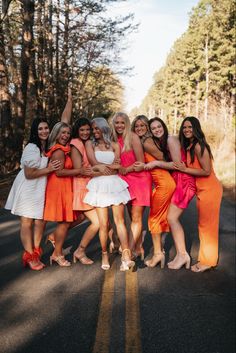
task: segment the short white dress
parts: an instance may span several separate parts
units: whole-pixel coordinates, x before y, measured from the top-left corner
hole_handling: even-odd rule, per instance
[[[94,177],[88,182],[87,186],[88,192],[84,198],[84,202],[95,207],[107,207],[113,205],[126,204],[131,198],[128,189],[128,184],[117,175],[113,175],[109,176],[102,176]],[[95,155],[96,159],[99,163],[108,164],[112,164],[114,160],[115,156],[114,151],[95,151]]]
[[[41,169],[46,167],[48,162],[48,158],[41,155],[39,148],[33,143],[28,143],[23,152],[20,164],[21,170],[16,177],[13,184],[8,197],[5,207],[5,209],[11,210],[12,214],[29,218],[36,219],[43,219],[43,215],[45,198],[45,193],[47,180],[47,176],[42,176],[38,178],[30,179],[26,179],[24,172],[24,167],[36,168]]]

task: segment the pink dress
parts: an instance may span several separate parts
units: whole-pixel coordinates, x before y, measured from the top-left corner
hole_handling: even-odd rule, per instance
[[[73,210],[80,211],[85,211],[90,210],[94,207],[85,203],[83,201],[88,191],[87,186],[87,185],[91,178],[89,177],[85,177],[80,176],[76,177],[73,177]],[[80,153],[82,157],[82,164],[85,168],[86,167],[90,166],[87,156],[85,148],[83,143],[80,139],[76,138],[75,138],[71,140],[70,145],[75,146],[78,150]]]
[[[150,173],[147,171],[143,171],[139,172],[131,172],[126,175],[119,175],[122,179],[126,181],[129,186],[128,189],[131,197],[131,201],[132,205],[137,206],[150,206],[151,195],[152,191],[152,181]],[[121,164],[123,167],[127,167],[135,163],[136,159],[135,154],[133,150],[125,151],[122,152],[124,144],[122,137],[118,137],[118,142],[120,146],[121,150],[121,154],[120,158],[121,160]]]
[[[183,209],[187,208],[188,205],[196,193],[196,187],[195,178],[191,175],[182,172],[176,171],[172,172],[172,176],[176,183],[176,187],[174,192],[172,196],[171,203],[175,204],[178,207]],[[181,148],[181,160],[186,163],[186,157],[184,152]]]

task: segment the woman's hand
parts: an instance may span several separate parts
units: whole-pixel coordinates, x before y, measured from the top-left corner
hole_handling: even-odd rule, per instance
[[[124,175],[126,175],[128,172],[127,168],[123,167],[119,168],[119,174]]]
[[[186,172],[187,168],[184,162],[175,162],[173,163],[174,169],[178,170],[182,172]]]
[[[146,170],[150,170],[158,167],[158,161],[152,161],[150,162],[146,164],[145,163],[144,169]]]
[[[89,166],[87,167],[82,167],[80,170],[80,171],[79,175],[86,176],[91,176],[93,172],[91,167]]]
[[[135,172],[139,172],[144,170],[145,167],[145,163],[137,161],[133,164],[134,170]]]
[[[59,160],[50,160],[48,164],[48,168],[49,172],[52,172],[60,169],[61,165],[61,161]]]
[[[100,164],[98,165],[93,166],[92,170],[95,172],[98,172],[102,174],[103,175],[111,175],[111,171],[110,171],[109,167],[105,166],[107,165]]]

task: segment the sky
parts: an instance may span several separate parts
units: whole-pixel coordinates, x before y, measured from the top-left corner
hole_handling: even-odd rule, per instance
[[[132,76],[121,77],[122,82],[125,87],[125,93],[126,111],[129,113],[132,108],[139,106],[146,95],[153,82],[153,76],[165,63],[168,54],[174,43],[188,28],[189,14],[192,8],[198,4],[199,0],[127,0],[129,1],[119,2],[113,9],[116,14],[121,14],[134,13],[136,22],[140,23],[137,33],[133,33],[128,39],[129,43],[129,48],[122,53],[123,64],[133,67]]]

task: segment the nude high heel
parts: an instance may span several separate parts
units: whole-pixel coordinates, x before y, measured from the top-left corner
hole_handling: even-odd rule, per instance
[[[85,252],[85,247],[80,245],[75,251],[73,254],[73,262],[76,263],[78,259],[82,264],[86,265],[90,265],[94,263],[90,258],[88,258]]]
[[[187,253],[183,253],[185,254],[179,254],[175,257],[177,257],[176,261],[175,259],[170,263],[168,263],[168,268],[174,270],[178,270],[184,266],[185,266],[186,269],[190,269],[191,258],[190,257]]]
[[[163,252],[157,252],[159,253],[154,253],[152,258],[149,260],[145,261],[146,266],[149,267],[153,268],[154,267],[159,263],[160,263],[161,267],[161,269],[163,269],[165,264],[165,253]]]
[[[107,270],[111,269],[110,268],[109,259],[108,260],[108,255],[107,250],[106,252],[102,252],[102,263],[101,268],[106,271]]]
[[[130,249],[124,249],[122,252],[121,262],[120,271],[127,271],[135,266],[135,262],[133,261],[132,261],[131,257],[131,253]]]
[[[65,259],[66,258],[62,255],[57,256],[53,255],[51,256],[50,257],[50,265],[52,265],[54,261],[55,262],[60,266],[63,267],[70,267],[71,265],[71,263]]]

